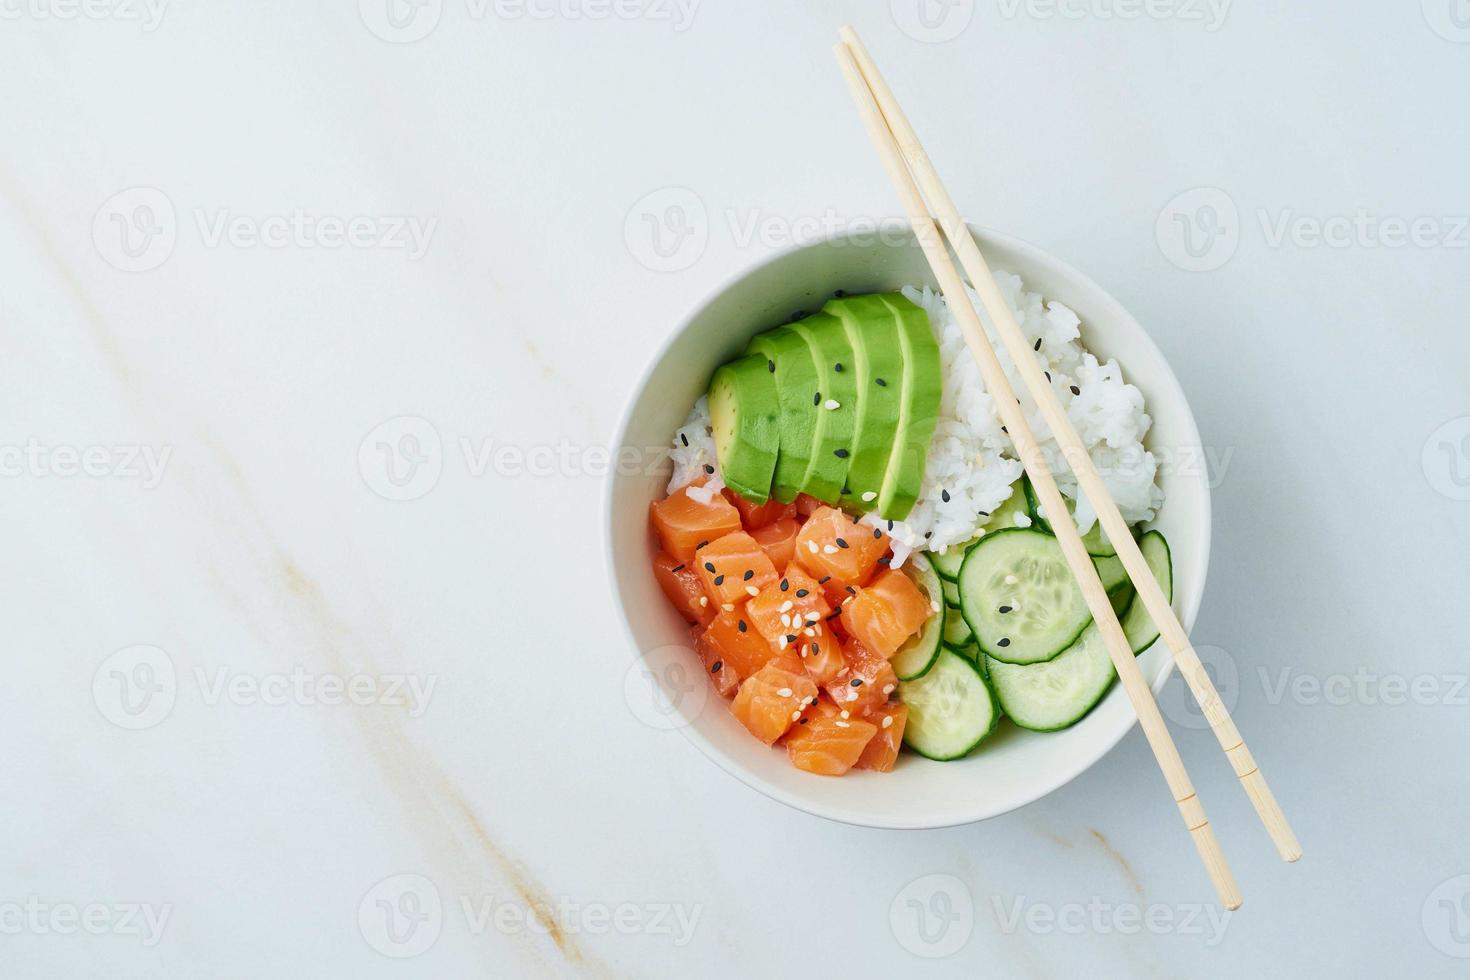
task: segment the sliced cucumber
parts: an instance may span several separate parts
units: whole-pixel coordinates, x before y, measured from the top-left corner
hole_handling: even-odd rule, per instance
[[[1172,576],[1172,558],[1168,544],[1163,534],[1155,529],[1145,533],[1139,543],[1140,551],[1167,599],[1172,604],[1173,599]],[[1121,623],[1135,655],[1143,653],[1157,640],[1160,634],[1141,601],[1135,598],[1122,618]]]
[[[1041,531],[1019,528],[988,533],[967,553],[958,584],[961,611],[981,650],[993,659],[1015,664],[1031,664],[1051,660],[1074,643],[1092,617],[1055,538]]]
[[[1099,522],[1094,522],[1093,526],[1081,537],[1089,555],[1097,557],[1112,557],[1116,555],[1116,549],[1109,541]],[[1054,533],[1052,526],[1042,513],[1036,493],[1030,479],[1024,479],[1026,497],[1030,514],[1039,527],[1049,533]],[[1074,504],[1067,500],[1069,511],[1074,511]]]
[[[960,609],[956,606],[948,606],[946,612],[946,621],[943,641],[946,646],[957,649],[962,648],[972,643],[975,635],[966,622]]]
[[[1119,588],[1130,585],[1130,579],[1121,561],[1115,556],[1109,557],[1094,557],[1093,562],[1105,591],[1111,595]]]
[[[1085,629],[1075,644],[1051,661],[1027,665],[1014,665],[991,659],[989,663],[989,675],[1002,709],[1018,726],[1029,730],[1045,732],[1067,728],[1084,718],[1107,692],[1116,674],[1098,626],[1092,624]]]
[[[1031,526],[1032,520],[1025,487],[1026,481],[1024,477],[1012,484],[1010,496],[991,513],[984,527],[985,533],[1014,528]],[[1019,514],[1024,518],[1023,522],[1018,524],[1016,519]]]
[[[953,581],[957,578],[968,544],[956,544],[950,546],[944,554],[929,553],[929,557],[940,577],[948,581]]]
[[[1109,598],[1115,614],[1122,620],[1135,598],[1136,591],[1132,585],[1128,583],[1109,593]]]
[[[946,622],[946,608],[943,602],[942,582],[929,560],[920,554],[913,554],[901,569],[924,595],[932,606],[938,603],[938,611],[927,620],[921,630],[901,647],[890,661],[899,681],[915,680],[930,670],[939,655]]]
[[[921,755],[939,761],[958,759],[973,750],[995,727],[999,718],[999,711],[988,683],[975,664],[951,650],[944,649],[929,672],[916,680],[900,683],[900,694],[909,711],[903,737],[904,743]]]
[[[957,583],[949,580],[943,580],[942,586],[944,601],[950,605],[959,608],[960,602],[958,587]]]

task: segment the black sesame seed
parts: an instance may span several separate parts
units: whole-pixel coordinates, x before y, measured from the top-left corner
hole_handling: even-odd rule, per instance
[[[882,531],[874,527],[873,533],[873,537],[877,540],[881,540],[882,536]]]
[[[803,598],[809,595],[809,590],[802,588],[804,589],[798,589],[795,594],[799,598]]]
[[[796,642],[797,638],[795,635],[787,635],[785,639],[788,645]]]
[[[747,570],[743,576],[743,580],[748,581],[752,579],[754,574],[753,570]]]
[[[834,455],[838,458],[846,459],[849,455],[849,451],[844,448],[840,448],[834,451]]]
[[[1001,638],[998,642],[998,646],[1003,647],[1008,647],[1011,642],[1009,638]]]
[[[775,373],[776,367],[774,360],[768,359],[768,371],[771,373]]]
[[[747,630],[747,623],[743,618],[738,621],[738,631],[741,633],[745,633]]]
[[[1070,386],[1070,390],[1074,395],[1080,395],[1080,388],[1075,385]]]
[[[705,464],[704,467],[705,472],[712,475],[715,471],[713,465],[709,464]]]
[[[780,589],[783,593],[789,589],[789,579],[783,578],[780,582]]]
[[[1004,426],[1001,426],[1001,431],[1007,434],[1008,434],[1008,430],[1006,426],[1002,425]]]
[[[836,372],[840,373],[844,370],[843,366],[841,362],[836,362],[834,366]]]
[[[827,575],[818,580],[818,584],[826,584],[831,579],[831,575]]]
[[[1033,348],[1036,352],[1040,350],[1042,345],[1042,339],[1038,338]]]
[[[813,405],[815,406],[820,405],[821,401],[821,394],[819,390],[814,393]]]
[[[943,501],[947,503],[951,500],[951,496],[947,489],[941,491],[941,497]]]
[[[856,688],[863,686],[863,680],[860,678],[854,678],[851,682],[851,687]]]
[[[1008,605],[1004,605],[999,607],[998,612],[1001,614],[1007,614],[1012,611],[1012,607]]]
[[[849,594],[856,595],[857,591],[855,587],[851,585],[846,586],[846,590]]]
[[[835,610],[827,617],[827,621],[830,621],[839,618],[841,614],[841,609]]]
[[[704,565],[705,570],[713,574],[716,570],[712,562],[705,562]]]
[[[887,381],[880,377],[875,378],[875,382],[878,386],[883,387],[887,387]]]
[[[894,521],[890,519],[887,522],[887,529],[891,532],[894,527]]]
[[[878,559],[878,563],[886,566],[887,565],[891,564],[892,559],[892,555],[884,555]]]
[[[982,510],[978,512],[979,516],[983,517],[987,517],[991,516],[991,512]]]
[[[711,673],[717,673],[722,669],[723,665],[723,661],[716,661],[710,668]]]
[[[1049,371],[1044,371],[1045,376],[1049,384],[1052,380],[1052,377]]]
[[[682,443],[685,447],[689,447],[689,442],[686,434],[681,432],[680,437]]]
[[[671,571],[676,573],[684,569],[685,565],[681,563],[672,568]]]
[[[706,546],[710,543],[709,540],[703,540],[696,546],[696,550],[699,550]]]
[[[844,538],[839,537],[835,539],[835,542],[839,548],[846,549],[850,546]]]
[[[818,654],[820,651],[819,645],[814,641],[811,645],[811,653],[814,655]]]
[[[924,537],[927,539],[932,537],[932,531],[926,531]]]
[[[721,586],[725,579],[725,575],[721,574],[714,577],[713,584],[717,587]]]
[[[810,719],[805,717],[804,717],[799,720],[799,724],[804,725],[808,724]]]

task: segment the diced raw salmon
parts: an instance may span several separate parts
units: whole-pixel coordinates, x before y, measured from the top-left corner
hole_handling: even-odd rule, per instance
[[[870,651],[856,640],[851,640],[841,648],[845,665],[825,687],[830,698],[841,708],[847,709],[855,716],[884,706],[897,686],[896,675],[887,660]]]
[[[798,514],[804,519],[809,517],[818,510],[826,506],[822,501],[808,494],[799,493],[794,503]]]
[[[811,515],[797,536],[796,558],[817,578],[828,576],[837,587],[862,585],[869,579],[888,548],[888,541],[881,531],[856,523],[845,513],[832,507],[823,507]]]
[[[900,702],[890,702],[868,713],[865,719],[877,726],[877,731],[867,744],[855,767],[886,772],[893,771],[901,746],[903,733],[908,713],[908,706]]]
[[[834,681],[840,671],[846,667],[846,662],[841,653],[841,639],[825,629],[819,636],[809,638],[804,636],[798,650],[808,674],[819,687],[824,687]]]
[[[708,670],[716,663],[722,663],[725,671],[733,674],[735,684],[753,675],[775,657],[777,650],[750,625],[741,606],[732,611],[721,611],[701,634],[696,646]]]
[[[820,775],[841,776],[858,763],[869,743],[878,731],[878,726],[849,712],[847,718],[842,717],[842,709],[823,698],[805,711],[801,721],[786,738],[784,743],[791,761],[797,768]]]
[[[753,504],[732,489],[726,488],[723,492],[725,497],[738,509],[744,528],[749,532],[769,525],[780,519],[793,517],[796,513],[795,503],[783,504],[773,498],[763,505]]]
[[[659,552],[654,561],[655,577],[666,596],[678,612],[691,623],[705,625],[713,618],[716,610],[711,604],[698,575],[689,565],[664,552]]]
[[[742,683],[731,705],[731,712],[753,735],[768,745],[780,738],[801,714],[802,707],[817,696],[817,687],[806,674],[799,659],[793,650],[789,650],[774,659]]]
[[[700,542],[712,542],[718,538],[741,528],[739,511],[721,495],[715,494],[707,505],[688,497],[688,487],[683,487],[666,498],[650,505],[650,520],[664,551],[681,561],[690,562]]]
[[[804,631],[820,625],[831,610],[820,587],[799,565],[792,563],[781,577],[761,590],[759,595],[750,599],[747,605],[748,617],[757,629],[771,642],[777,643],[784,637],[788,645],[799,646],[806,637]]]
[[[765,586],[778,580],[775,567],[762,549],[750,535],[741,530],[722,536],[697,551],[694,557],[697,572],[712,603],[723,605],[743,602]]]
[[[841,617],[845,630],[870,651],[886,658],[892,657],[902,644],[919,629],[933,612],[930,602],[904,573],[890,570],[881,573],[865,588],[860,588],[850,602],[843,604]]]
[[[727,656],[718,643],[707,638],[707,630],[702,630],[698,627],[691,627],[695,637],[694,646],[703,666],[719,694],[724,697],[731,697],[738,688],[740,677],[732,664],[727,662]]]
[[[792,562],[795,552],[795,541],[801,525],[797,520],[790,518],[784,518],[749,532],[766,553],[776,568],[784,568]]]

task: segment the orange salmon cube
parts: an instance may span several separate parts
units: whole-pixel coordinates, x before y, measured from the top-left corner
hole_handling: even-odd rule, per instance
[[[907,639],[919,630],[933,612],[930,602],[904,573],[890,570],[881,573],[865,588],[858,589],[856,595],[842,606],[842,621],[845,631],[870,651],[886,659],[892,657]]]
[[[751,536],[761,547],[776,568],[786,568],[794,558],[796,537],[800,530],[800,523],[790,517],[779,519],[772,523],[750,531]]]
[[[856,768],[871,769],[882,772],[892,771],[896,763],[908,714],[908,706],[900,702],[891,702],[870,712],[865,718],[876,726],[877,732],[870,740],[855,765]]]
[[[777,643],[784,637],[788,645],[799,646],[806,637],[804,631],[819,626],[831,610],[819,585],[794,562],[779,580],[767,586],[747,603],[747,613],[752,623],[770,642]]]
[[[764,743],[771,745],[784,734],[801,715],[802,708],[817,697],[817,687],[807,676],[795,651],[788,651],[774,659],[742,683],[731,705],[731,711],[744,727]]]
[[[650,504],[650,520],[664,551],[681,561],[688,562],[693,559],[696,548],[703,542],[709,542],[741,528],[739,511],[721,495],[715,494],[707,505],[687,496],[689,487],[683,487],[666,498]]]
[[[840,638],[828,632],[824,632],[813,638],[803,637],[798,652],[802,659],[808,674],[819,687],[825,687],[835,681],[838,675],[846,666],[846,661],[842,655]]]
[[[857,764],[869,743],[878,731],[877,725],[848,712],[849,717],[842,717],[842,709],[823,699],[806,711],[801,721],[787,737],[784,743],[791,761],[797,768],[821,775],[840,776]]]
[[[829,577],[837,587],[858,586],[867,581],[888,549],[888,540],[880,531],[854,522],[846,513],[831,507],[823,507],[812,514],[797,536],[796,559],[817,578]]]
[[[737,684],[756,673],[776,656],[777,652],[766,639],[751,627],[743,610],[739,606],[733,611],[721,611],[700,635],[696,647],[707,669],[713,674],[722,672],[714,669],[719,663],[723,672],[733,676],[732,685]]]
[[[654,559],[655,578],[670,602],[686,620],[693,624],[707,625],[717,611],[710,603],[697,572],[687,564],[664,552],[660,552]]]
[[[897,687],[896,674],[887,660],[868,650],[859,641],[851,640],[841,648],[845,665],[826,686],[825,690],[836,705],[851,712],[854,716],[883,707]]]
[[[704,668],[721,697],[731,697],[738,688],[740,677],[732,665],[726,663],[726,656],[717,643],[706,638],[708,631],[693,626],[692,631],[695,637],[694,646]]]
[[[764,552],[750,535],[741,530],[722,536],[697,551],[694,557],[697,572],[712,603],[720,606],[743,602],[777,579],[776,569]]]
[[[744,527],[748,532],[768,526],[778,520],[793,517],[796,513],[795,503],[783,504],[773,498],[761,506],[751,503],[732,489],[726,488],[722,493],[738,510]]]

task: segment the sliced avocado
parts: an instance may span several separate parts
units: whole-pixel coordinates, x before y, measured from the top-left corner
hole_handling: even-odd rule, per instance
[[[810,397],[816,411],[812,456],[803,483],[803,491],[825,502],[839,503],[849,469],[857,410],[858,395],[854,353],[841,320],[824,313],[818,313],[789,325],[792,330],[807,340],[816,358],[816,387]]]
[[[854,352],[858,401],[847,486],[851,492],[842,498],[844,504],[863,511],[876,510],[890,461],[903,401],[903,360],[897,314],[880,294],[834,298],[824,306],[822,311],[841,319]]]
[[[764,356],[745,356],[718,368],[712,377],[708,397],[713,437],[724,483],[752,503],[763,504],[769,499],[779,446],[779,403],[775,383]]]
[[[902,399],[899,420],[885,479],[878,500],[879,514],[886,519],[901,520],[908,516],[921,490],[929,446],[937,423],[942,393],[942,372],[938,346],[924,310],[899,294],[883,294],[883,299],[897,315],[899,338],[903,364]]]
[[[755,336],[747,347],[747,354],[756,354],[766,358],[768,372],[773,375],[780,407],[780,444],[771,494],[781,503],[789,503],[801,492],[812,455],[817,414],[821,410],[813,405],[813,394],[816,390],[816,362],[807,342],[802,336],[786,327],[779,327]]]

